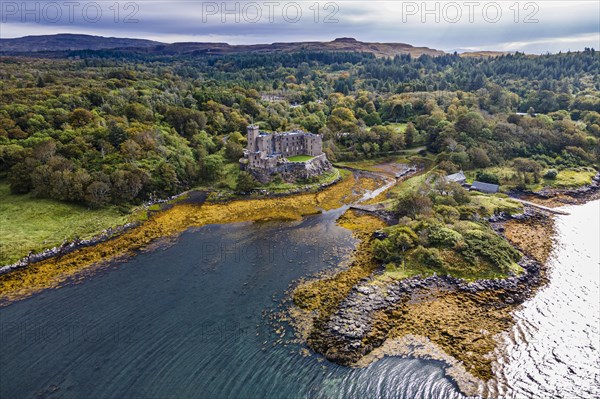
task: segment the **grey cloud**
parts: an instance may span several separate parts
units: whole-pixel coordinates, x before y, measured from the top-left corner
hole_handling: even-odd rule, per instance
[[[161,1],[139,1],[138,23],[115,23],[109,7],[115,2],[99,1],[105,15],[96,23],[87,22],[79,16],[72,24],[64,21],[53,23],[43,19],[37,23],[22,23],[19,15],[3,15],[2,33],[4,37],[22,35],[29,26],[34,34],[65,32],[77,32],[116,36],[145,37],[165,41],[227,41],[234,44],[285,41],[318,40],[331,40],[336,37],[349,36],[365,41],[403,42],[415,45],[443,49],[475,47],[494,50],[496,46],[504,46],[508,43],[522,44],[522,48],[513,49],[534,52],[548,52],[548,41],[554,38],[582,38],[578,41],[558,41],[551,46],[553,51],[576,49],[590,45],[590,36],[599,31],[598,18],[600,7],[597,2],[562,3],[539,2],[538,23],[528,24],[522,22],[514,23],[508,8],[514,2],[501,2],[504,11],[503,18],[497,23],[488,23],[479,16],[474,23],[464,21],[454,24],[443,21],[439,23],[431,22],[433,16],[427,16],[430,22],[422,24],[419,13],[403,21],[401,3],[380,1],[363,2],[345,1],[335,2],[340,7],[336,17],[340,23],[326,23],[322,21],[327,12],[321,9],[319,23],[314,22],[314,10],[308,8],[316,2],[297,1],[304,13],[298,23],[289,23],[277,12],[273,23],[268,22],[264,2],[256,2],[263,7],[263,19],[258,23],[249,23],[240,18],[240,23],[233,22],[233,15],[226,15],[228,23],[221,23],[219,14],[207,16],[206,22],[202,17],[202,1]],[[280,1],[279,10],[288,1]],[[42,0],[41,5],[52,2]],[[128,13],[121,11],[120,18]],[[250,3],[240,1],[240,6]],[[322,8],[326,2],[319,2]],[[215,2],[219,8],[221,2]]]

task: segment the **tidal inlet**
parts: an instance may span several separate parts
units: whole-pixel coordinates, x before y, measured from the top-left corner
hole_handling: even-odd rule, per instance
[[[600,151],[600,55],[597,50],[599,4],[585,1],[575,7],[557,2],[524,3],[380,2],[166,2],[2,4],[0,55],[0,398],[157,398],[333,398],[477,399],[600,398]]]

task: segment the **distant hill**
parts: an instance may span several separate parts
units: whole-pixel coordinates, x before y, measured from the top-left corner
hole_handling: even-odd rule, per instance
[[[414,47],[408,44],[400,43],[373,43],[361,42],[351,38],[339,38],[329,42],[295,42],[264,44],[244,45],[230,45],[226,43],[176,43],[162,46],[152,49],[147,49],[148,52],[155,52],[163,54],[188,54],[193,53],[224,54],[245,53],[249,52],[260,53],[306,51],[339,51],[362,52],[372,53],[378,56],[393,56],[401,54],[410,54],[414,56],[419,56],[423,54],[436,55],[443,55],[443,51],[432,49],[425,47]]]
[[[343,51],[372,53],[378,56],[393,56],[401,54],[410,54],[417,57],[423,54],[436,55],[443,55],[443,51],[422,47],[416,47],[403,43],[373,43],[361,42],[351,38],[339,38],[329,42],[298,42],[244,45],[232,45],[225,43],[195,42],[170,44],[147,40],[120,38],[110,38],[98,36],[71,34],[57,34],[59,35],[32,36],[10,39],[0,39],[0,54],[23,54],[73,51],[73,50],[125,49],[132,51],[158,55],[213,54],[265,53],[275,52],[319,51]]]
[[[496,57],[505,55],[514,54],[514,52],[502,51],[469,51],[458,54],[462,57],[479,57],[483,58],[492,57]]]
[[[58,34],[54,35],[29,36],[18,38],[0,39],[0,52],[5,53],[20,53],[43,52],[65,51],[78,50],[94,50],[124,48],[142,48],[155,47],[162,43],[149,40],[106,37],[76,34]]]

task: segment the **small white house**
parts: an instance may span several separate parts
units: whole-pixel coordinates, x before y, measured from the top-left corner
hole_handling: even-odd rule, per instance
[[[472,185],[471,186],[471,190],[473,190],[489,194],[493,194],[498,192],[500,187],[496,184],[484,183],[485,182],[474,181]]]
[[[462,170],[457,173],[449,175],[448,174],[445,178],[446,182],[452,182],[457,183],[462,185],[466,183],[466,177],[463,172]]]

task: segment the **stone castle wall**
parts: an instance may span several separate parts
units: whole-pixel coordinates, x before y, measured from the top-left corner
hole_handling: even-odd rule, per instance
[[[248,126],[247,132],[248,144],[240,163],[241,168],[250,172],[262,182],[268,181],[272,175],[279,174],[286,180],[290,181],[300,178],[310,178],[331,169],[331,165],[322,150],[322,139],[320,135],[298,131],[268,134],[259,132],[258,126]],[[298,155],[307,155],[315,157],[307,162],[291,162],[286,158]]]
[[[290,182],[294,182],[298,179],[306,179],[318,176],[332,169],[332,167],[325,154],[321,154],[305,162],[282,162],[269,168],[263,168],[249,169],[248,171],[254,175],[257,180],[264,183],[270,181],[274,175],[279,175],[285,181]]]

